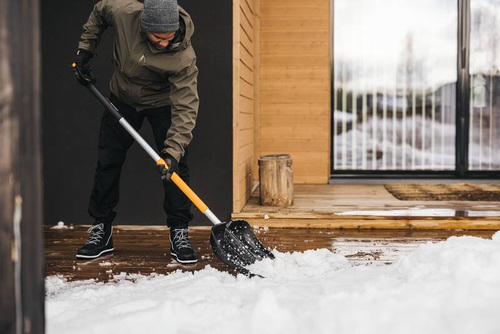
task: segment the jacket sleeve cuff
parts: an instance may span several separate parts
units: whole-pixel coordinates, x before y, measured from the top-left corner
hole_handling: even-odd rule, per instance
[[[93,56],[95,50],[87,43],[80,42],[78,45],[78,49],[80,50],[84,50],[91,53]]]
[[[164,154],[168,154],[170,155],[178,161],[176,162],[179,162],[181,158],[181,153],[178,152],[172,148],[166,148],[162,150],[163,155]]]

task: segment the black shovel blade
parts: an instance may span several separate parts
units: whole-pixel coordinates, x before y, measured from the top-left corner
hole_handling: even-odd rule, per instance
[[[254,234],[251,226],[245,220],[235,220],[213,226],[210,238],[210,242],[214,252],[220,260],[232,268],[246,275],[252,275],[245,267],[265,258],[269,258],[274,259],[274,255],[263,246]]]

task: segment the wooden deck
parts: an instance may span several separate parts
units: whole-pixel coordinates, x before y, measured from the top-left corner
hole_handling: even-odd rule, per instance
[[[168,228],[158,226],[117,226],[114,230],[115,253],[92,260],[76,260],[76,250],[83,245],[87,237],[86,231],[89,226],[77,226],[65,229],[53,229],[48,226],[44,228],[45,242],[46,270],[47,276],[58,275],[73,280],[94,279],[101,281],[106,281],[123,272],[147,274],[155,273],[166,274],[176,270],[191,271],[199,270],[208,265],[227,272],[228,268],[215,257],[209,243],[210,228],[206,227],[198,227],[190,228],[190,239],[199,256],[200,262],[194,265],[181,265],[171,260],[169,248]],[[381,264],[391,263],[400,255],[412,250],[423,242],[443,240],[453,235],[471,235],[490,238],[495,231],[483,230],[476,231],[434,230],[340,230],[316,228],[312,229],[296,228],[259,228],[254,231],[264,245],[283,252],[303,251],[321,248],[330,249],[347,257],[356,266],[370,263]]]
[[[234,213],[231,219],[246,219],[251,225],[274,227],[298,227],[364,229],[443,229],[500,230],[500,202],[456,201],[402,201],[397,199],[385,189],[383,185],[294,185],[294,205],[287,208],[260,206],[258,190],[254,192],[252,196],[240,213]]]

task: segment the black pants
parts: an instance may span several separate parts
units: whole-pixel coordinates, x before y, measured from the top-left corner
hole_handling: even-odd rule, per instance
[[[116,215],[115,208],[119,200],[119,184],[122,167],[128,150],[135,141],[132,137],[109,111],[105,110],[101,123],[98,145],[98,161],[88,211],[91,217],[95,219],[95,223],[112,223]],[[164,142],[171,123],[171,110],[169,106],[165,107],[149,109],[138,112],[133,108],[119,101],[115,96],[111,95],[110,100],[118,109],[124,118],[137,130],[141,128],[144,118],[147,118],[152,128],[158,152],[164,149]],[[164,202],[164,210],[167,215],[167,226],[172,227],[186,227],[193,217],[191,210],[191,202],[178,188],[173,182],[163,182],[165,195]],[[185,154],[179,162],[179,176],[189,185],[189,177],[187,160],[188,153],[187,148]],[[157,177],[160,183],[160,176]]]

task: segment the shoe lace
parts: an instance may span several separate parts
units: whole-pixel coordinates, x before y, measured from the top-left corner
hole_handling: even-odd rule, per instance
[[[96,244],[101,241],[101,240],[105,233],[104,230],[104,224],[102,223],[100,224],[91,226],[87,231],[90,235],[88,240],[87,240],[86,244]]]
[[[172,241],[178,249],[187,248],[191,248],[191,246],[188,237],[188,230],[189,229],[186,228],[182,229],[176,229],[172,232],[174,232],[174,237]]]

